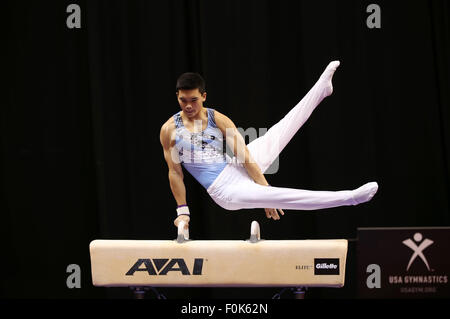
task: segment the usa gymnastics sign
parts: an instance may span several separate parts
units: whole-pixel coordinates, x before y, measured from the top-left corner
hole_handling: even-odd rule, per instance
[[[421,227],[419,228],[358,228],[357,257],[358,287],[358,298],[449,298],[450,294],[450,227]]]

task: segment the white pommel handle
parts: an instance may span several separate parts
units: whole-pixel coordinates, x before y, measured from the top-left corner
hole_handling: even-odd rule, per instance
[[[260,227],[258,222],[256,221],[252,221],[251,226],[250,242],[254,243],[260,240]]]
[[[184,221],[180,221],[178,225],[178,232],[177,241],[180,243],[184,241],[189,240],[189,232],[188,228],[185,228],[186,224],[186,222]]]

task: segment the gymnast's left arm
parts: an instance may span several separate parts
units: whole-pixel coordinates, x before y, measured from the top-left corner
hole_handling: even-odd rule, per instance
[[[255,162],[250,153],[245,143],[244,139],[237,129],[234,123],[226,116],[216,111],[215,112],[215,116],[216,124],[221,131],[226,140],[227,145],[232,149],[234,154],[237,158],[239,163],[242,163],[246,169],[250,177],[257,183],[264,186],[268,186],[269,185],[267,181],[261,171],[259,165]]]
[[[269,185],[262,172],[259,166],[252,157],[245,143],[244,139],[237,129],[234,123],[226,116],[216,111],[215,112],[215,116],[216,124],[226,139],[226,142],[230,147],[240,163],[243,163],[250,177],[257,183],[264,186],[269,186]],[[283,210],[275,208],[264,208],[267,218],[277,220],[281,219],[277,211],[279,211],[281,215],[284,215]]]

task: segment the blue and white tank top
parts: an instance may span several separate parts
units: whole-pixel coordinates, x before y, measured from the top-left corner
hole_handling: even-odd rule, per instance
[[[206,129],[200,132],[192,133],[184,126],[181,116],[181,111],[174,115],[174,119],[176,131],[175,144],[182,165],[203,187],[208,188],[227,165],[226,154],[224,150],[223,135],[220,129],[216,126],[214,115],[214,109],[207,108],[208,123]],[[201,125],[200,120],[197,124]]]

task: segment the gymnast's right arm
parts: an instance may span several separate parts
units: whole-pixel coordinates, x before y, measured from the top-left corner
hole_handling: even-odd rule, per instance
[[[180,162],[178,158],[178,154],[174,150],[175,143],[174,134],[173,122],[168,121],[161,127],[160,136],[160,141],[162,145],[164,153],[164,157],[168,166],[169,171],[168,176],[171,190],[174,197],[176,201],[178,206],[187,204],[186,199],[186,191],[185,186],[183,180],[183,174]],[[174,223],[176,227],[178,227],[178,223],[183,220],[185,221],[188,227],[190,217],[187,215],[180,215],[175,219]]]

